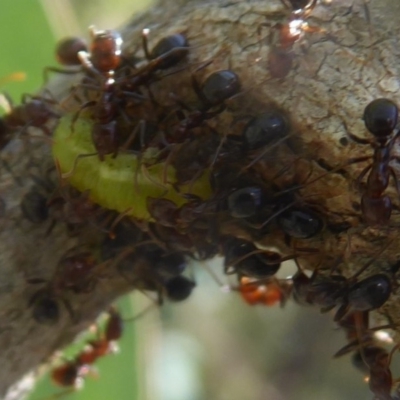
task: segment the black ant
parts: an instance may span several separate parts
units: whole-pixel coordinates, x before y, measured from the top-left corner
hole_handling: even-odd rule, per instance
[[[389,196],[384,194],[389,184],[391,175],[400,194],[400,190],[394,169],[390,165],[390,161],[394,158],[391,153],[394,143],[398,136],[400,131],[393,133],[397,124],[398,118],[398,108],[394,102],[385,98],[381,98],[372,101],[366,107],[364,111],[364,120],[366,128],[374,137],[373,141],[360,138],[348,132],[349,137],[358,143],[371,145],[374,149],[373,162],[362,171],[357,179],[358,184],[369,173],[367,180],[366,188],[361,199],[361,208],[363,216],[367,224],[374,225],[385,225],[389,222],[392,210],[392,202]],[[365,156],[351,161],[350,163],[354,163],[368,160],[371,156]]]
[[[285,78],[292,68],[294,56],[293,47],[303,37],[305,32],[319,31],[319,29],[309,27],[305,21],[317,4],[317,0],[281,0],[282,4],[290,11],[290,15],[285,23],[280,23],[274,26],[278,31],[277,36],[268,56],[268,66],[270,73],[273,78]],[[261,26],[266,26],[266,24],[262,24]]]
[[[206,120],[214,117],[225,109],[225,101],[235,95],[240,91],[241,85],[239,78],[232,70],[221,70],[212,73],[206,78],[202,84],[198,82],[194,74],[192,74],[192,85],[194,90],[202,105],[195,111],[190,110],[185,104],[179,101],[179,104],[191,113],[187,116],[182,115],[182,120],[172,134],[172,141],[180,141],[186,139],[187,131],[200,126]]]
[[[323,313],[338,306],[334,319],[335,321],[339,321],[345,317],[349,312],[364,311],[370,311],[380,308],[388,300],[392,293],[392,286],[391,281],[387,275],[382,273],[378,273],[358,281],[356,281],[357,277],[369,267],[376,257],[363,266],[351,277],[347,278],[339,274],[333,274],[329,276],[320,275],[316,268],[310,278],[299,268],[298,272],[292,277],[293,285],[293,297],[299,303],[320,306]],[[387,248],[387,246],[381,250],[379,254]]]

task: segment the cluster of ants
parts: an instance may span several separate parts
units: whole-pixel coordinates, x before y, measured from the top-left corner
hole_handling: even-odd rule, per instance
[[[187,276],[188,259],[207,260],[219,255],[224,258],[224,273],[238,277],[233,287],[249,305],[283,305],[290,298],[301,304],[316,306],[324,312],[336,309],[334,319],[347,334],[349,344],[338,352],[337,357],[354,351],[354,365],[369,376],[369,387],[378,400],[400,399],[399,389],[392,393],[393,381],[389,363],[395,348],[390,354],[378,343],[368,322],[369,312],[383,306],[394,291],[396,268],[364,277],[373,259],[350,277],[343,276],[338,268],[316,268],[311,275],[304,271],[297,261],[304,253],[317,254],[317,249],[298,249],[286,256],[273,249],[261,249],[254,243],[269,235],[283,235],[287,244],[318,237],[330,226],[316,208],[298,201],[300,185],[283,189],[261,178],[254,167],[265,158],[268,151],[290,140],[292,128],[289,116],[278,107],[272,107],[250,117],[243,123],[238,123],[240,131],[221,133],[212,123],[229,109],[229,102],[242,92],[240,77],[231,69],[214,71],[200,82],[196,74],[209,66],[212,62],[201,63],[191,75],[191,87],[196,97],[194,108],[172,93],[170,103],[164,105],[154,93],[161,81],[190,67],[190,46],[186,33],[177,33],[163,38],[150,50],[147,29],[142,34],[143,58],[122,52],[123,39],[118,32],[91,30],[92,40],[89,48],[81,38],[66,39],[57,47],[57,58],[61,64],[74,68],[55,72],[70,73],[82,72],[84,77],[71,94],[80,104],[74,112],[71,135],[78,135],[73,126],[84,115],[91,120],[91,139],[100,162],[126,153],[136,155],[145,169],[147,160],[142,155],[152,152],[152,163],[166,163],[176,170],[175,182],[168,182],[185,200],[181,207],[166,198],[147,197],[146,204],[150,217],[143,221],[104,209],[90,201],[90,193],[79,193],[75,188],[39,183],[22,199],[21,208],[24,217],[35,224],[62,217],[72,233],[89,223],[98,229],[101,239],[96,250],[85,246],[72,249],[61,259],[51,279],[30,279],[30,283],[45,285],[28,300],[33,317],[38,324],[57,324],[61,314],[60,299],[72,319],[75,315],[66,294],[78,295],[91,292],[100,278],[99,267],[113,268],[137,290],[155,292],[159,306],[166,300],[183,301],[189,297],[196,285],[193,279]],[[372,139],[365,140],[348,133],[355,142],[372,145],[373,155],[350,160],[349,164],[372,160],[356,179],[358,183],[368,178],[361,197],[361,212],[365,223],[372,226],[389,223],[393,206],[390,198],[385,192],[394,173],[390,165],[392,148],[397,137],[398,107],[390,99],[376,99],[366,106],[363,118]],[[54,369],[52,379],[61,386],[75,387],[98,358],[111,352],[111,343],[122,335],[122,318],[112,308],[103,337],[90,342],[88,347],[72,360]],[[60,116],[49,100],[38,96],[28,99],[0,120],[0,147],[4,147],[16,131],[21,132],[32,126],[51,136],[47,121]],[[291,14],[286,22],[278,26],[278,43],[271,51],[268,64],[272,78],[284,78],[291,70],[294,45],[303,31],[292,34],[288,26],[297,20],[304,21],[318,1],[284,0]],[[190,187],[205,171],[209,174],[210,196],[204,199],[189,192],[181,193],[180,186]],[[277,278],[282,262],[295,259],[298,271],[290,278]]]

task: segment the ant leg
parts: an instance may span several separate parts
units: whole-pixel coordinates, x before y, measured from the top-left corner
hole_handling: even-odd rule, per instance
[[[148,45],[148,36],[150,32],[150,29],[143,29],[142,32],[141,36],[142,38],[142,45],[145,56],[148,61],[151,61],[151,57]]]
[[[96,156],[99,154],[97,153],[90,153],[88,154],[83,154],[79,155],[75,158],[73,166],[71,170],[65,173],[62,173],[61,176],[62,179],[66,179],[70,178],[74,174],[77,167],[78,161],[83,158]],[[58,164],[59,166],[59,163]]]
[[[155,185],[160,188],[164,190],[164,193],[161,194],[160,197],[164,197],[168,192],[169,190],[167,186],[165,185],[159,182],[158,182],[152,177],[147,168],[143,163],[141,166],[141,171],[143,175],[144,176]]]
[[[359,138],[359,137],[351,133],[348,129],[347,125],[344,121],[342,122],[346,132],[347,136],[355,142],[359,144],[366,145],[371,145],[371,141],[367,139],[363,138]]]
[[[359,191],[360,189],[362,180],[363,180],[366,175],[372,168],[372,164],[364,168],[364,170],[360,173],[355,182],[355,186]]]
[[[373,262],[377,260],[377,259],[384,251],[388,249],[393,242],[393,240],[389,241],[385,246],[384,245],[380,251],[375,254],[373,258],[372,258],[363,266],[351,277],[349,279],[350,281],[354,280],[364,272]]]
[[[77,316],[70,303],[67,299],[63,298],[62,297],[62,301],[72,321],[77,322],[78,320]]]
[[[206,67],[213,62],[211,61],[205,63],[199,67],[192,73],[191,77],[191,81],[193,89],[195,92],[197,96],[203,104],[208,104],[209,102],[208,100],[203,93],[200,84],[197,79],[195,75],[196,72]]]
[[[139,129],[142,131],[142,126],[145,121],[141,120],[139,123],[135,128],[123,145],[121,146],[119,150],[121,151],[125,151],[128,150],[134,140],[135,140]]]
[[[84,109],[95,106],[98,103],[95,101],[89,101],[85,103],[80,107],[80,108],[75,114],[71,121],[71,125],[70,126],[71,130],[71,134],[75,133],[74,132],[74,128],[75,124],[78,119],[80,115],[84,110]]]

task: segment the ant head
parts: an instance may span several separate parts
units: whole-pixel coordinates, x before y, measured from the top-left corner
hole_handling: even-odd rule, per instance
[[[388,99],[383,98],[379,98],[369,103],[365,108],[363,117],[366,128],[378,139],[386,139],[393,131],[397,124],[398,118],[398,109],[395,103]]]
[[[92,38],[92,42],[90,48],[90,58],[93,65],[99,72],[106,73],[114,70],[119,66],[121,59],[122,45],[123,41],[121,36],[118,32],[109,30],[100,31],[96,31],[94,27],[89,28]]]
[[[66,66],[81,65],[81,62],[78,56],[78,51],[87,51],[88,49],[87,43],[84,39],[77,37],[73,37],[69,38],[65,38],[59,42],[56,48],[56,58],[59,63]]]
[[[56,324],[59,320],[60,314],[59,306],[55,298],[46,291],[41,290],[32,297],[30,301],[30,305],[32,308],[32,315],[36,322],[40,323],[38,324],[52,325]]]
[[[284,114],[277,110],[272,111],[268,111],[253,118],[249,122],[245,127],[243,131],[243,136],[247,150],[253,150],[270,144],[277,141],[285,138],[290,133],[290,125],[288,120]]]
[[[213,73],[208,76],[202,85],[202,92],[205,98],[209,103],[211,105],[216,105],[220,104],[224,101],[236,94],[240,91],[241,86],[239,78],[233,71],[229,70],[221,70]]]

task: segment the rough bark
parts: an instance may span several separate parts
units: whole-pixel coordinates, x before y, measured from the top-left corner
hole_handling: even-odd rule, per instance
[[[229,101],[228,110],[213,121],[216,129],[229,129],[238,134],[248,116],[254,115],[271,106],[287,111],[293,127],[289,145],[276,146],[271,157],[258,163],[254,170],[267,181],[273,181],[281,190],[293,184],[302,185],[298,197],[299,204],[309,204],[324,216],[326,229],[315,238],[296,242],[295,246],[320,249],[321,254],[300,258],[304,267],[314,268],[319,259],[333,267],[337,258],[344,257],[343,272],[349,275],[370,259],[376,257],[368,272],[390,268],[400,257],[398,226],[400,222],[396,190],[392,184],[388,192],[396,205],[389,225],[373,229],[363,223],[360,208],[360,190],[353,185],[366,163],[348,165],[350,159],[372,154],[372,148],[354,143],[347,137],[347,130],[361,137],[368,136],[361,118],[365,105],[374,98],[387,97],[400,104],[399,85],[399,49],[396,43],[399,33],[400,4],[395,0],[372,0],[367,9],[363,0],[337,0],[329,4],[319,4],[307,20],[310,26],[321,28],[320,32],[308,33],[295,46],[295,56],[292,69],[285,79],[272,78],[267,66],[267,58],[272,45],[269,38],[275,24],[285,18],[286,12],[279,1],[252,0],[238,1],[161,0],[153,9],[129,23],[123,30],[126,52],[140,51],[140,32],[145,27],[151,28],[150,43],[155,43],[166,34],[185,31],[191,44],[190,59],[192,72],[204,61],[213,61],[210,65],[195,73],[199,80],[214,70],[231,69],[237,73],[242,83],[242,93]],[[9,389],[25,375],[47,360],[55,350],[67,344],[118,296],[132,289],[119,273],[110,269],[103,272],[92,292],[78,295],[68,294],[67,299],[74,312],[73,319],[61,304],[61,318],[57,324],[50,326],[36,323],[28,303],[38,287],[27,280],[34,278],[51,279],[58,263],[67,250],[79,244],[98,243],[100,234],[91,226],[81,230],[79,236],[69,237],[64,222],[58,220],[49,233],[49,222],[34,224],[26,220],[21,213],[20,200],[46,173],[46,165],[52,162],[48,140],[16,138],[0,154],[3,166],[0,178],[0,192],[6,206],[1,220],[0,317],[0,365],[0,397],[10,399],[23,398],[21,387]],[[182,73],[172,75],[157,85],[159,99],[167,101],[171,92],[181,98],[194,97],[190,79],[190,72],[187,67]],[[222,229],[276,247],[288,255],[292,252],[281,233],[256,239],[254,232],[228,223]],[[59,100],[65,98],[68,88],[78,78],[61,76],[50,83],[49,88]],[[395,292],[382,311],[394,322],[399,322],[398,296]],[[257,35],[258,27],[264,23],[270,24]],[[397,170],[397,160],[391,164]],[[389,248],[379,253],[389,243]]]

